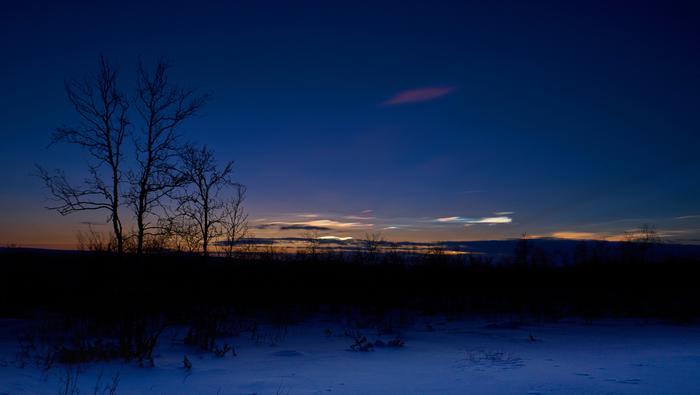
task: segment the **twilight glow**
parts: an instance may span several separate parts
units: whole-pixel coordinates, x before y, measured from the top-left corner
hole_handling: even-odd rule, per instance
[[[396,241],[514,239],[523,234],[546,237],[616,239],[645,223],[654,224],[664,239],[682,243],[700,243],[700,159],[699,76],[698,25],[685,6],[657,3],[642,7],[608,6],[604,12],[589,4],[513,2],[501,8],[465,2],[439,4],[391,2],[337,6],[324,2],[305,7],[292,3],[203,2],[194,8],[175,0],[164,15],[159,2],[8,3],[0,6],[0,30],[3,59],[0,76],[2,136],[0,147],[0,244],[73,247],[78,231],[111,229],[104,212],[85,212],[65,217],[45,209],[47,192],[34,174],[35,165],[65,169],[68,179],[80,181],[88,175],[86,152],[68,144],[47,145],[57,126],[76,124],[79,120],[65,95],[63,82],[93,73],[101,52],[117,64],[124,89],[134,87],[138,57],[148,64],[162,56],[170,60],[172,81],[212,96],[199,115],[185,122],[178,131],[184,140],[210,145],[221,162],[235,160],[233,178],[248,187],[246,203],[251,233],[258,237],[296,237],[312,231],[328,237],[358,238],[367,233],[381,233],[383,238]],[[128,231],[137,226],[125,207],[124,228]],[[136,163],[129,140],[124,165]]]

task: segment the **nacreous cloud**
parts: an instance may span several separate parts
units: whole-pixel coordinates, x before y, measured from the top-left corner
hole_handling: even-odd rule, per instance
[[[468,222],[466,223],[475,224],[498,224],[511,223],[512,221],[513,220],[509,217],[505,216],[500,216],[496,217],[487,217],[474,220]]]
[[[376,219],[376,217],[372,216],[361,216],[350,215],[342,217],[345,219],[356,220],[369,220]]]
[[[514,214],[514,212],[510,211],[504,211],[502,212],[496,212],[492,213],[495,214],[497,216],[505,216]]]
[[[353,222],[343,222],[331,220],[315,220],[313,221],[309,221],[306,223],[307,225],[324,227],[335,228],[361,228],[372,227],[374,224],[368,224]]]
[[[434,100],[444,96],[452,92],[457,88],[448,86],[446,87],[429,87],[403,91],[396,94],[387,100],[381,103],[383,105],[396,105]]]
[[[322,240],[328,240],[347,241],[353,239],[352,237],[348,237],[330,236],[322,236],[317,238],[317,239]]]
[[[450,223],[473,224],[504,224],[512,222],[512,218],[505,216],[491,217],[475,218],[471,218],[456,216],[451,217],[443,217],[435,219],[437,222]]]

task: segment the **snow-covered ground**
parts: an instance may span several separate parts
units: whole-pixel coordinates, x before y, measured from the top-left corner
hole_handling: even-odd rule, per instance
[[[349,352],[352,340],[344,335],[345,327],[321,321],[290,326],[286,335],[272,329],[256,343],[248,333],[226,340],[235,346],[236,356],[216,357],[210,353],[196,353],[181,343],[183,329],[176,328],[162,335],[156,355],[154,368],[140,368],[132,364],[102,363],[81,367],[79,376],[80,394],[93,394],[98,375],[102,374],[104,385],[116,372],[121,376],[116,394],[397,394],[700,394],[700,326],[676,326],[630,321],[607,321],[586,325],[578,322],[558,323],[535,323],[521,326],[493,325],[481,320],[448,321],[432,317],[419,319],[413,327],[402,331],[405,348],[378,348],[370,352]],[[46,374],[32,365],[20,369],[14,361],[17,345],[12,332],[13,323],[5,321],[0,329],[0,394],[58,394],[65,367],[55,366]],[[391,340],[393,335],[378,336],[375,329],[366,329],[361,331],[370,340]],[[189,373],[182,367],[185,354],[194,365]]]

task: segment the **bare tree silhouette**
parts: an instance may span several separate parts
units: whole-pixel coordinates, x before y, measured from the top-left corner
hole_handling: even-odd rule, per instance
[[[112,67],[105,57],[101,55],[99,70],[96,75],[89,77],[82,81],[73,80],[65,84],[68,99],[82,120],[81,124],[75,127],[58,127],[52,135],[51,144],[62,142],[76,145],[86,149],[94,161],[88,165],[90,176],[79,186],[71,184],[61,170],[50,171],[38,166],[40,176],[49,190],[55,202],[49,209],[56,210],[63,216],[77,211],[103,210],[108,212],[112,225],[118,253],[123,253],[124,243],[122,224],[119,214],[122,174],[122,147],[129,123],[127,115],[128,103],[125,96],[117,89],[117,70]]]
[[[383,236],[382,236],[381,232],[373,232],[371,233],[366,233],[361,241],[362,244],[366,252],[371,255],[375,255],[381,251],[381,247],[384,242]]]
[[[633,231],[624,232],[624,240],[630,243],[636,243],[644,245],[649,245],[660,244],[662,240],[657,230],[655,225],[651,224],[642,224],[639,228]]]
[[[194,91],[183,89],[169,82],[168,75],[169,64],[161,58],[151,73],[139,61],[138,72],[138,82],[134,104],[144,125],[133,134],[136,151],[136,171],[128,173],[131,189],[127,195],[129,205],[133,208],[136,221],[136,253],[142,254],[144,246],[144,239],[150,232],[159,228],[156,210],[162,206],[162,200],[184,181],[175,170],[178,151],[176,128],[185,120],[195,115],[205,103],[207,96],[196,96]]]
[[[625,258],[630,261],[643,262],[648,260],[655,246],[661,244],[662,240],[654,224],[642,224],[637,230],[624,233],[624,245],[623,250],[625,254]]]
[[[532,252],[532,247],[528,233],[523,233],[516,243],[514,255],[515,255],[515,263],[521,267],[526,267],[530,264]]]
[[[222,221],[222,226],[225,239],[225,243],[226,253],[228,257],[232,257],[235,246],[247,236],[249,228],[248,225],[248,215],[244,209],[243,203],[245,200],[247,190],[245,186],[237,184],[235,194],[225,203],[224,208],[225,215]]]
[[[180,175],[186,183],[184,188],[176,198],[178,202],[177,212],[184,222],[193,224],[200,236],[203,256],[208,256],[211,241],[222,235],[222,225],[226,212],[222,193],[225,187],[234,185],[231,176],[233,165],[232,161],[227,162],[223,167],[219,167],[216,162],[213,151],[206,146],[198,147],[189,144],[184,146],[180,154],[182,165]]]
[[[319,252],[321,243],[321,233],[317,230],[310,230],[302,234],[302,238],[304,239],[306,247],[304,253],[311,255],[315,260]]]
[[[185,251],[191,253],[199,251],[201,243],[201,233],[195,223],[181,215],[172,214],[158,220],[158,226],[161,230],[163,236],[166,240],[165,244],[176,251],[180,252]]]

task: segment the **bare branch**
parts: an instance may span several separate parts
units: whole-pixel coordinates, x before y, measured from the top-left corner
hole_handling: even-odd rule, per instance
[[[222,226],[224,238],[224,244],[226,253],[228,257],[232,257],[235,248],[243,239],[247,237],[249,229],[248,220],[248,214],[245,212],[243,204],[245,200],[247,189],[244,185],[237,184],[234,195],[224,204],[224,215],[222,221]]]
[[[64,173],[60,171],[51,173],[39,167],[39,175],[50,192],[56,204],[48,207],[64,215],[79,211],[94,210],[106,210],[109,214],[109,219],[112,223],[118,252],[123,253],[123,239],[121,222],[119,214],[122,173],[121,165],[122,153],[121,149],[129,124],[127,115],[128,103],[124,96],[117,88],[117,72],[102,55],[98,73],[81,81],[73,80],[65,84],[67,97],[82,120],[80,125],[73,127],[64,126],[56,129],[51,136],[51,144],[62,142],[82,147],[95,159],[96,164],[89,166],[90,177],[79,186],[69,183]],[[103,166],[107,169],[103,174],[100,170]]]
[[[180,154],[182,163],[181,176],[187,185],[177,197],[178,205],[177,211],[179,215],[198,229],[200,234],[203,254],[207,256],[211,242],[223,234],[223,225],[226,215],[226,205],[222,196],[224,188],[236,185],[231,179],[231,175],[233,168],[233,162],[227,162],[223,167],[219,167],[215,160],[213,151],[204,146],[200,148],[190,145],[185,145]]]
[[[163,213],[161,202],[168,197],[174,189],[183,184],[184,180],[176,170],[176,162],[179,148],[177,140],[176,128],[185,120],[194,116],[207,100],[206,96],[196,96],[192,90],[185,90],[169,82],[168,77],[169,64],[161,58],[153,71],[149,71],[139,59],[137,87],[134,104],[140,117],[141,126],[134,135],[137,169],[129,174],[130,190],[127,196],[129,204],[134,210],[137,226],[137,253],[142,254],[144,239],[148,229],[152,228],[152,221],[158,222]]]

